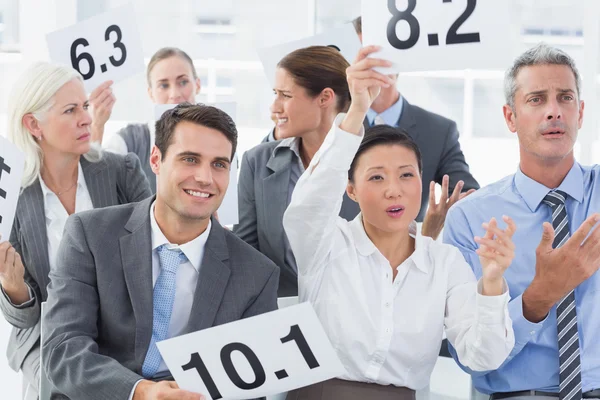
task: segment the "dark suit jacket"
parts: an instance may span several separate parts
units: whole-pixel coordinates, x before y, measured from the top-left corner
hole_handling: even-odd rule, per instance
[[[470,172],[459,143],[459,135],[455,121],[451,120],[411,104],[403,97],[403,111],[398,123],[398,128],[403,129],[417,144],[422,154],[423,168],[422,183],[423,187],[421,209],[416,221],[422,222],[427,209],[429,194],[429,185],[432,180],[441,185],[444,174],[448,174],[450,179],[450,194],[458,181],[463,179],[464,183],[463,192],[472,189],[479,189],[479,185]],[[369,121],[365,119],[365,129],[369,129]]]
[[[57,398],[84,399],[88,400],[127,399],[136,382],[142,378],[141,369],[151,340],[153,320],[153,287],[150,209],[154,197],[138,203],[87,211],[71,216],[67,221],[63,240],[59,249],[57,268],[51,271],[51,282],[48,288],[47,312],[43,320],[44,340],[42,344],[43,366]],[[197,331],[277,309],[277,286],[279,279],[279,270],[271,261],[213,220],[199,274],[186,333]]]
[[[267,256],[280,267],[281,271],[279,289],[279,296],[298,296],[298,280],[297,271],[286,265],[285,260],[286,251],[289,247],[283,227],[283,216],[288,204],[288,194],[291,166],[294,154],[290,148],[281,148],[274,152],[280,141],[260,144],[243,154],[238,185],[239,224],[234,227],[234,232],[242,239]],[[360,211],[358,205],[344,194],[340,216],[351,221]]]
[[[10,239],[11,244],[21,256],[25,267],[25,280],[34,293],[33,302],[26,307],[15,307],[0,293],[0,307],[7,321],[14,326],[9,341],[7,352],[9,364],[16,372],[20,369],[27,355],[35,346],[39,346],[40,331],[39,327],[40,313],[40,304],[46,300],[49,281],[49,259],[43,194],[38,180],[24,189],[19,198],[13,227]],[[143,200],[151,195],[148,182],[137,157],[131,153],[125,156],[104,152],[101,161],[92,163],[82,157],[80,162],[93,206],[97,208]]]

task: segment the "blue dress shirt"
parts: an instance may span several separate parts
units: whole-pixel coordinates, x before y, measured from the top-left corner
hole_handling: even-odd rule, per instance
[[[378,114],[370,108],[367,112],[367,118],[370,126],[373,126],[375,118],[379,115],[384,120],[387,125],[394,127],[398,127],[398,123],[402,114],[403,108],[403,99],[400,94],[398,101],[389,108]]]
[[[495,217],[503,229],[502,215],[508,215],[516,222],[517,230],[513,237],[516,247],[514,261],[505,273],[509,288],[511,299],[509,310],[515,333],[515,346],[505,363],[496,371],[478,373],[462,368],[472,375],[475,387],[481,392],[486,393],[532,390],[558,392],[559,378],[559,362],[557,336],[556,305],[543,322],[531,323],[523,317],[522,294],[534,278],[536,261],[535,251],[542,237],[544,221],[552,222],[550,208],[541,201],[550,189],[528,177],[519,170],[516,174],[507,177],[474,193],[451,208],[447,216],[444,232],[444,242],[455,245],[462,253],[478,278],[482,276],[482,268],[475,250],[479,247],[472,238],[485,235],[481,224]],[[582,388],[584,392],[600,387],[600,275],[596,273],[575,289],[581,352]],[[575,162],[570,171],[558,188],[568,194],[566,204],[571,234],[578,229],[588,216],[600,211],[600,166],[585,167]],[[450,349],[455,359],[454,350]]]

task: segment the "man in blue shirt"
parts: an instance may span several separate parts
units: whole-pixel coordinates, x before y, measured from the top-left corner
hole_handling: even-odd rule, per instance
[[[444,241],[459,248],[473,269],[476,276],[481,277],[481,267],[476,253],[480,240],[472,237],[485,233],[481,223],[494,217],[500,222],[503,214],[512,217],[518,227],[512,241],[516,244],[515,259],[505,274],[512,299],[508,308],[515,332],[515,348],[499,370],[483,373],[471,372],[476,390],[493,395],[490,399],[546,397],[565,399],[600,398],[600,365],[600,346],[595,339],[600,329],[600,312],[594,308],[600,306],[600,276],[596,272],[600,265],[600,229],[592,229],[600,217],[600,166],[584,167],[575,161],[573,150],[583,119],[584,102],[580,100],[580,77],[572,58],[560,50],[541,44],[520,55],[507,73],[505,79],[506,105],[502,108],[509,130],[518,135],[520,150],[520,165],[516,173],[478,191],[452,207],[447,216]]]

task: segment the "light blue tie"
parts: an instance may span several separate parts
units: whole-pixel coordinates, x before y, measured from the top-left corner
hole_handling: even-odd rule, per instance
[[[153,294],[153,327],[151,340],[142,369],[142,375],[147,378],[153,377],[158,371],[162,358],[155,343],[167,339],[168,330],[175,296],[177,270],[180,264],[186,261],[186,256],[178,249],[168,249],[166,245],[162,245],[157,248],[160,261],[161,270],[154,287]]]

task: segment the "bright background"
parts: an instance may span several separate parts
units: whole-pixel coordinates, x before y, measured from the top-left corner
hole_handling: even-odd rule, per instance
[[[202,82],[202,89],[197,101],[202,102],[233,102],[237,104],[236,121],[240,135],[239,146],[241,153],[259,143],[272,127],[268,109],[272,99],[272,94],[255,49],[305,37],[349,21],[360,14],[360,0],[171,0],[167,3],[159,0],[134,0],[146,62],[158,48],[165,46],[180,47],[192,56]],[[455,120],[459,128],[461,145],[473,173],[483,186],[514,172],[518,164],[518,145],[515,137],[507,129],[502,116],[503,95],[502,86],[503,70],[462,70],[447,72],[401,74],[398,83],[399,90],[410,102]],[[520,27],[521,35],[520,52],[540,41],[562,48],[575,58],[583,79],[583,98],[586,102],[585,122],[576,148],[578,160],[585,164],[597,163],[600,159],[597,102],[599,92],[600,4],[597,0],[494,0],[504,2],[512,11],[512,23]],[[122,0],[0,0],[0,134],[6,135],[6,112],[11,85],[28,62],[47,58],[45,34],[70,25],[107,10],[129,2]],[[114,86],[117,102],[105,136],[109,136],[128,122],[151,120],[154,110],[147,96],[144,72]],[[444,372],[435,375],[431,390],[455,398],[469,397],[468,380],[453,370],[452,360],[443,360],[440,365]],[[0,356],[0,398],[18,399],[20,391],[20,377],[8,368],[4,357]],[[0,349],[5,349],[10,327],[0,317]],[[401,9],[403,0],[398,0]]]

